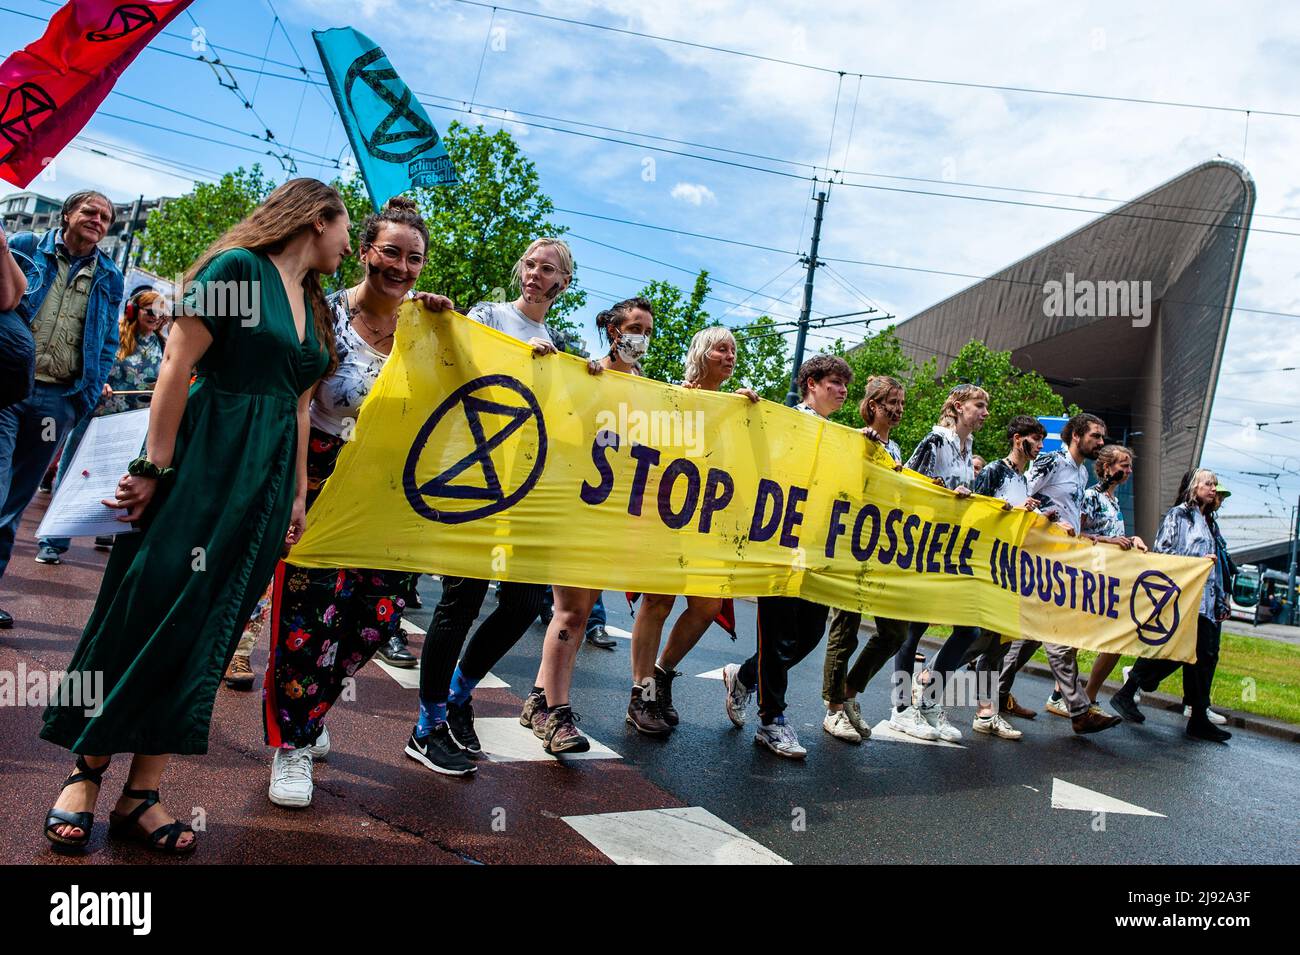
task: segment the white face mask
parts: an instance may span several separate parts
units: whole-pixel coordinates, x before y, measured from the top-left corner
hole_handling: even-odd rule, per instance
[[[648,352],[649,342],[649,336],[642,334],[623,335],[613,344],[613,348],[624,361],[630,364],[635,364]]]

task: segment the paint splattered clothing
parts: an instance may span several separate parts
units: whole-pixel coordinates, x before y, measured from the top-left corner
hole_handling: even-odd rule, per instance
[[[1056,518],[1067,523],[1077,531],[1080,526],[1080,519],[1085,491],[1089,478],[1087,467],[1081,463],[1076,464],[1066,447],[1046,454],[1041,454],[1031,464],[1027,473],[1029,494],[1040,501],[1041,509],[1044,513],[1056,512]]]
[[[936,425],[928,435],[919,443],[906,463],[907,468],[933,478],[939,478],[950,490],[962,486],[971,487],[975,477],[973,463],[973,436],[969,436],[963,441],[952,428]]]

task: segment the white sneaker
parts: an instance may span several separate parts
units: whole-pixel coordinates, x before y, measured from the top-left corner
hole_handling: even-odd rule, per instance
[[[1055,699],[1049,697],[1043,708],[1048,712],[1066,718],[1071,717],[1063,697]]]
[[[999,714],[995,713],[987,717],[976,716],[972,724],[972,729],[976,732],[993,735],[1001,738],[1014,740],[1023,738],[1023,733],[1015,728]]]
[[[844,701],[842,711],[847,717],[853,728],[864,741],[870,738],[871,732],[870,727],[862,716],[860,706],[856,699]]]
[[[1133,666],[1127,666],[1122,668],[1122,678],[1126,684]],[[1140,689],[1136,689],[1133,695],[1134,703],[1140,703],[1142,694]]]
[[[745,721],[745,712],[752,694],[752,690],[746,688],[739,678],[740,664],[726,664],[723,669],[722,679],[726,693],[725,706],[727,715],[731,722],[738,728],[743,728]]]
[[[800,745],[795,732],[785,721],[783,716],[777,718],[781,721],[768,724],[761,724],[754,738],[756,744],[764,746],[779,756],[802,759],[806,756],[806,749]]]
[[[862,738],[853,725],[844,710],[833,712],[828,710],[824,718],[822,727],[828,734],[843,741],[856,744],[861,742]]]
[[[941,738],[939,732],[925,720],[915,706],[909,706],[901,711],[895,709],[889,720],[891,727],[915,738],[933,741]]]
[[[1210,722],[1217,725],[1223,725],[1227,723],[1227,718],[1211,709],[1207,709],[1206,714]],[[1183,713],[1185,717],[1190,718],[1192,715],[1192,708],[1185,705]]]
[[[932,706],[923,706],[917,709],[922,718],[937,731],[941,740],[955,742],[961,739],[962,735],[958,729],[950,723],[942,706],[937,704]]]
[[[317,739],[316,743],[307,748],[314,760],[325,760],[329,753],[331,748],[331,743],[327,728],[322,726],[320,734]]]
[[[312,772],[312,757],[308,748],[293,749],[277,749],[273,759],[271,781],[268,793],[271,802],[280,806],[292,808],[303,808],[310,805],[313,791]]]

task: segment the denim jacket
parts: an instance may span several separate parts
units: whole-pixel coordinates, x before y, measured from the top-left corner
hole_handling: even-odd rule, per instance
[[[119,342],[118,315],[124,292],[124,278],[117,266],[107,255],[96,249],[96,268],[88,300],[84,326],[81,376],[64,395],[72,400],[79,420],[89,414],[97,404],[114,361]],[[21,254],[16,260],[26,275],[28,288],[14,312],[31,327],[58,272],[56,242],[61,236],[61,230],[51,229],[41,238],[30,232],[15,233],[8,240],[9,248]]]

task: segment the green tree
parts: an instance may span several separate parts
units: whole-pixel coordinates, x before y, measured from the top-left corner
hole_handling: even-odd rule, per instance
[[[1078,408],[1067,404],[1038,373],[1017,368],[1012,364],[1010,351],[994,351],[981,341],[973,340],[965,346],[940,377],[937,373],[937,362],[933,357],[915,369],[908,382],[905,412],[899,427],[894,430],[894,436],[904,454],[908,454],[937,421],[943,405],[952,388],[960,384],[977,384],[990,394],[990,415],[982,429],[975,436],[974,451],[987,460],[993,460],[1009,452],[1005,431],[1008,421],[1019,413],[1033,416],[1074,414]]]
[[[342,198],[351,223],[351,243],[354,253],[359,251],[362,225],[365,219],[374,209],[361,176],[357,175],[347,180],[335,179],[331,184]],[[364,277],[359,257],[355,254],[346,259],[339,271],[332,276],[326,278],[324,283],[331,292],[342,288],[350,288],[360,283]]]
[[[723,386],[724,390],[733,391],[741,387],[748,387],[767,400],[783,403],[788,389],[791,370],[785,334],[777,329],[772,318],[764,315],[747,325],[733,330],[737,341],[737,363],[732,378]]]
[[[561,237],[568,229],[553,222],[554,204],[541,190],[537,169],[506,130],[488,134],[481,125],[473,128],[453,121],[442,140],[459,176],[456,185],[419,188],[412,193],[430,229],[428,261],[416,288],[450,296],[462,310],[482,300],[513,301],[518,291],[511,288],[512,268],[529,243],[540,236]],[[576,328],[568,316],[586,304],[586,292],[579,288],[576,274],[572,285],[552,306],[546,322],[558,331]]]
[[[892,326],[871,336],[852,349],[845,350],[839,340],[829,352],[843,356],[854,374],[844,406],[832,416],[832,420],[859,429],[862,425],[858,411],[865,389],[867,379],[874,375],[886,375],[894,377],[906,385],[913,379],[917,370],[915,363],[906,354]],[[910,405],[911,397],[910,391],[907,398]]]
[[[265,198],[276,184],[263,173],[259,164],[247,170],[242,167],[227,173],[215,184],[200,183],[189,193],[167,202],[150,212],[141,242],[142,262],[150,270],[169,278],[186,271],[205,249],[229,228],[251,213]]]
[[[711,322],[704,306],[704,301],[710,290],[707,271],[701,271],[696,279],[689,296],[670,282],[657,280],[644,287],[638,294],[648,300],[653,307],[654,321],[653,342],[641,365],[646,376],[658,380],[673,383],[682,382],[684,375],[684,361],[690,343],[695,334]]]

